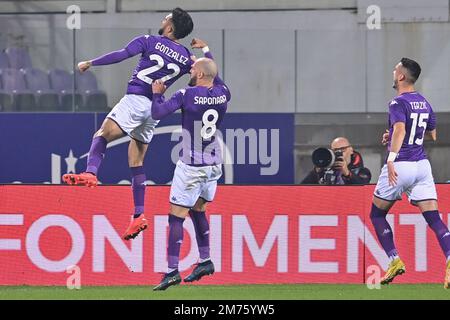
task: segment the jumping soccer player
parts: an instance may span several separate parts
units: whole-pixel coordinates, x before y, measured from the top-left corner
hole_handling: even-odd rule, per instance
[[[434,232],[447,259],[444,287],[449,289],[450,273],[450,232],[439,216],[437,201],[437,195],[431,168],[423,146],[424,139],[436,141],[436,122],[435,115],[430,104],[422,95],[415,91],[414,86],[421,72],[421,68],[417,62],[407,58],[402,58],[393,71],[394,88],[397,92],[397,97],[392,100],[389,105],[389,131],[383,134],[382,144],[388,146],[389,154],[381,172],[374,194],[370,217],[380,243],[391,261],[385,274],[381,280],[381,284],[388,284],[398,275],[403,274],[406,270],[394,244],[392,229],[386,219],[387,214],[397,200],[401,200],[401,196],[405,191],[411,204],[418,206],[429,226]]]
[[[181,158],[177,162],[170,193],[169,201],[171,205],[169,217],[168,270],[161,283],[152,290],[164,290],[181,282],[181,277],[178,270],[180,247],[183,240],[183,224],[185,217],[189,214],[194,225],[200,258],[199,262],[189,276],[184,279],[185,282],[197,281],[204,276],[214,273],[214,265],[210,258],[209,233],[209,225],[205,214],[207,203],[212,201],[216,192],[217,182],[221,175],[222,152],[216,132],[222,121],[227,109],[227,104],[231,97],[229,89],[217,75],[217,66],[213,60],[206,43],[198,39],[193,39],[192,48],[201,48],[207,57],[198,59],[192,66],[189,87],[178,91],[169,100],[165,101],[163,95],[165,88],[162,81],[156,81],[152,84],[153,88],[153,95],[152,118],[161,119],[179,109],[182,109],[182,140],[183,149]]]
[[[193,27],[193,22],[189,14],[180,8],[175,8],[172,13],[165,17],[159,30],[159,36],[151,35],[146,35],[135,38],[123,49],[106,54],[93,60],[80,62],[78,66],[81,73],[93,66],[106,65],[117,63],[134,56],[141,54],[139,62],[128,84],[127,93],[111,111],[107,116],[100,129],[95,134],[89,152],[86,171],[80,174],[63,174],[63,181],[72,185],[86,185],[92,188],[98,184],[97,173],[106,151],[106,147],[108,143],[126,135],[131,137],[128,152],[128,161],[132,177],[132,186],[135,209],[131,223],[122,238],[126,240],[135,238],[139,233],[147,228],[148,224],[144,214],[145,182],[146,178],[143,166],[144,158],[149,144],[152,139],[154,129],[160,120],[152,119],[151,112],[153,95],[151,88],[152,83],[159,78],[168,87],[185,74],[190,72],[193,61],[189,50],[177,41],[192,33]]]

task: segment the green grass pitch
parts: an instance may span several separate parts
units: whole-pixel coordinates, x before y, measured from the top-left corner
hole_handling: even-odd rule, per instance
[[[88,286],[77,289],[70,290],[65,287],[4,286],[0,286],[0,300],[11,299],[30,299],[34,300],[45,299],[81,299],[110,300],[120,299],[173,300],[299,300],[307,299],[312,300],[344,299],[357,300],[378,300],[413,299],[450,300],[450,290],[445,290],[442,284],[393,284],[376,289],[369,290],[365,285],[335,284],[301,284],[273,285],[235,285],[231,286],[205,285],[183,285],[171,287],[165,291],[153,292],[151,286],[115,286],[93,287]]]

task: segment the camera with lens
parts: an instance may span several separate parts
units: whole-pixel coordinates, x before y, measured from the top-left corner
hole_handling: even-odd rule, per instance
[[[343,152],[340,150],[334,151],[330,149],[324,148],[318,148],[312,152],[312,161],[315,167],[319,169],[319,173],[321,173],[321,177],[319,180],[319,184],[323,184],[332,185],[338,183],[337,177],[338,177],[336,170],[334,170],[334,165],[336,161],[343,161]]]
[[[336,161],[343,161],[343,152],[340,150],[334,151],[330,149],[324,148],[318,148],[312,152],[312,161],[315,166],[319,168],[329,168],[333,167],[333,166]]]

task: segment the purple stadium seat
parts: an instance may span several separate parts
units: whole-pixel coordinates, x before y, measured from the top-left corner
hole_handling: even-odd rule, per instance
[[[30,57],[27,50],[24,48],[14,47],[10,47],[12,48],[7,48],[5,51],[8,57],[9,63],[10,68],[18,69],[25,68],[32,68],[31,58]]]
[[[56,90],[51,89],[48,74],[41,70],[35,69],[24,69],[23,72],[24,72],[27,88],[32,91],[35,95],[38,109],[41,111],[57,111],[59,107],[59,96]]]
[[[67,71],[59,69],[54,69],[49,71],[49,76],[51,88],[58,91],[71,91],[73,88],[73,79],[71,75]]]
[[[76,78],[76,84],[77,90],[81,92],[90,91],[94,91],[98,90],[97,80],[96,79],[94,74],[90,71],[86,71],[82,73],[78,72],[77,71]]]
[[[12,96],[10,93],[3,90],[1,80],[0,82],[0,111],[13,111],[12,108]],[[9,62],[8,57],[4,51],[0,51],[0,70],[9,68]]]
[[[83,99],[80,93],[73,92],[73,76],[68,72],[64,70],[58,69],[54,69],[49,71],[49,75],[50,83],[52,89],[59,93],[60,97],[61,104],[60,105],[62,110],[71,111],[72,109],[72,99],[75,98],[75,109],[77,110],[83,107]]]
[[[34,96],[32,92],[27,89],[25,79],[22,71],[15,69],[1,69],[1,75],[3,87],[4,92],[12,94],[13,99],[12,104],[13,111],[35,111],[36,104]]]
[[[1,52],[0,53],[0,69],[5,69],[9,68],[9,60],[7,54],[3,51]]]
[[[28,89],[35,91],[41,90],[46,91],[51,90],[50,83],[48,76],[48,74],[41,70],[37,69],[25,69],[23,70]]]
[[[7,68],[9,69],[3,69],[1,73],[2,77],[2,81],[3,87],[4,90],[14,92],[14,91],[21,92],[26,91],[26,85],[25,80],[23,76],[23,72],[19,70],[15,69]]]
[[[13,100],[12,99],[12,95],[0,89],[0,111],[4,112],[8,112],[15,111],[12,104]]]
[[[108,111],[110,110],[107,105],[107,97],[105,92],[98,89],[97,81],[95,76],[91,71],[87,71],[82,73],[77,72],[76,77],[76,83],[77,91],[84,95],[84,106],[81,111]]]
[[[2,82],[0,80],[0,111],[14,111],[12,107],[12,94],[3,90],[2,86]],[[1,70],[0,72],[1,74]],[[1,80],[1,76],[0,78]]]

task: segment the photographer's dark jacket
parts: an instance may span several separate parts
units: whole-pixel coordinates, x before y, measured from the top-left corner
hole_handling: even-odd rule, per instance
[[[349,172],[351,173],[347,176],[340,175],[339,179],[336,179],[336,184],[354,185],[361,184],[369,184],[371,177],[371,173],[369,169],[364,167],[363,160],[361,156],[358,152],[354,151],[351,157],[351,162],[348,166]],[[302,180],[301,184],[319,184],[320,179],[322,178],[325,172],[323,171],[318,172],[314,169],[308,173],[308,175]]]

